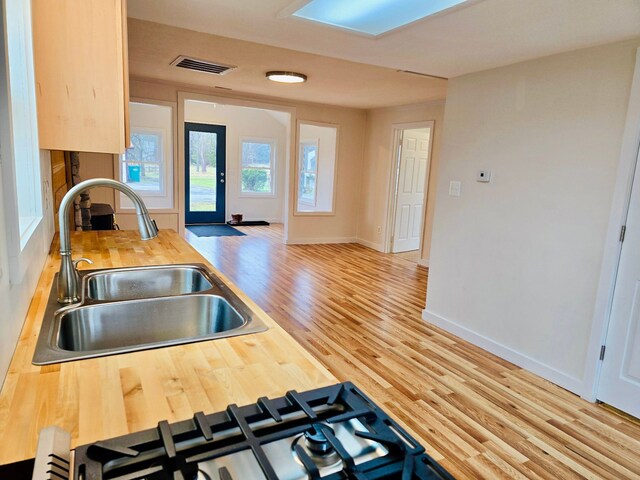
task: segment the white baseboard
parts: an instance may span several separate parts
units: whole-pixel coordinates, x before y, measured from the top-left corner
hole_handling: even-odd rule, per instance
[[[435,325],[465,340],[522,368],[532,372],[551,382],[560,386],[578,395],[582,395],[585,391],[585,381],[566,374],[554,368],[471,330],[465,327],[444,318],[425,309],[422,314],[422,318],[426,321]]]
[[[305,244],[331,244],[352,243],[356,243],[356,237],[322,237],[320,238],[289,238],[285,240],[286,245]]]
[[[380,243],[372,242],[361,238],[357,238],[355,242],[364,246],[375,250],[384,253],[384,245]]]

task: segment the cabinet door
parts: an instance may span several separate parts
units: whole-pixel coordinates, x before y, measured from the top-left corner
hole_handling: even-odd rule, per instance
[[[124,0],[33,0],[32,11],[36,89],[40,147],[44,149],[120,153],[128,146],[127,129],[128,79],[126,73],[126,13]]]

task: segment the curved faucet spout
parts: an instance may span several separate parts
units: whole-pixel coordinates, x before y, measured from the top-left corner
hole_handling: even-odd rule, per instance
[[[59,210],[59,225],[60,245],[61,265],[58,278],[58,302],[62,304],[76,303],[80,300],[78,293],[79,276],[76,268],[71,259],[70,229],[69,220],[69,211],[74,199],[83,192],[94,187],[110,187],[123,193],[131,199],[136,209],[139,232],[143,240],[155,238],[158,233],[157,225],[150,217],[144,202],[137,192],[124,183],[112,179],[102,178],[96,178],[84,181],[70,189],[62,199]]]

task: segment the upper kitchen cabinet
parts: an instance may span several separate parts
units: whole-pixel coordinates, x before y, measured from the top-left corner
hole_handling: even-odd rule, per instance
[[[126,0],[32,0],[33,39],[39,136],[41,149],[114,153],[122,153],[129,145],[129,122],[128,103],[129,99],[126,15]]]

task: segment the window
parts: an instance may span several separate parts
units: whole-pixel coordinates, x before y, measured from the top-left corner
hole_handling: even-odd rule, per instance
[[[31,11],[31,2],[25,1],[2,2],[0,9],[0,27],[4,33],[0,35],[0,153],[3,158],[0,179],[0,209],[4,210],[4,221],[0,228],[2,266],[7,263],[7,275],[2,280],[2,290],[6,293],[10,292],[9,282],[14,285],[13,289],[26,294],[35,291],[38,273],[42,269],[54,230],[53,215],[50,211],[52,200],[50,192],[49,152],[39,150],[32,40]],[[5,304],[1,321],[16,320],[15,325],[19,325],[18,319],[23,318],[28,304],[21,300],[24,295],[18,295],[16,300]],[[17,332],[12,327],[2,331],[17,339]]]
[[[145,195],[164,195],[164,189],[163,147],[164,141],[162,131],[153,131],[136,129],[131,132],[131,146],[121,157],[121,179],[132,188]]]
[[[118,157],[118,168],[119,180],[125,183],[132,188],[143,198],[148,209],[173,209],[175,195],[173,181],[174,157],[174,110],[172,104],[131,102],[130,107],[131,135],[131,146],[123,154]],[[120,193],[116,210],[126,210],[135,208],[129,198]]]
[[[298,122],[298,135],[299,141],[298,146],[296,214],[305,215],[334,215],[335,182],[337,153],[338,129],[336,125],[313,122]]]
[[[3,156],[7,161],[3,187],[7,209],[8,229],[11,233],[10,245],[11,255],[19,255],[24,249],[41,222],[43,214],[40,155],[38,145],[35,88],[29,2],[6,2],[5,9],[6,17],[4,25],[7,31],[3,39],[6,43],[0,41],[1,55],[0,82],[3,95],[0,109],[2,113],[2,141]],[[4,24],[0,17],[0,25]]]
[[[274,178],[275,140],[241,139],[241,193],[245,194],[268,195],[275,194]]]
[[[317,191],[318,155],[318,140],[306,141],[301,142],[300,163],[300,193],[299,198],[300,202],[312,207],[316,207]]]

